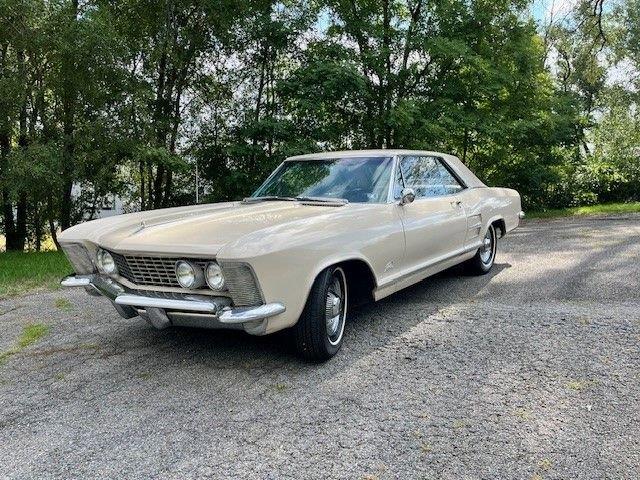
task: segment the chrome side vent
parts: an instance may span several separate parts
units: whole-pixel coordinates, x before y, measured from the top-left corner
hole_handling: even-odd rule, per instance
[[[76,274],[80,274],[81,275],[93,273],[95,270],[94,264],[88,251],[84,245],[77,243],[69,243],[60,245],[65,255],[73,267]]]
[[[253,271],[249,265],[242,263],[223,263],[221,266],[225,277],[225,281],[230,295],[235,306],[253,306],[262,305],[264,302],[257,280]]]

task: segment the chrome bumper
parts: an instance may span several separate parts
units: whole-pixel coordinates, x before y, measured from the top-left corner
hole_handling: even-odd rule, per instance
[[[110,278],[92,273],[91,275],[73,275],[65,277],[60,284],[65,287],[84,287],[91,295],[102,295],[112,300],[121,316],[128,318],[136,315],[140,315],[158,328],[163,328],[172,324],[174,319],[179,319],[178,324],[185,325],[184,319],[188,318],[189,314],[207,318],[228,326],[243,325],[252,329],[258,334],[260,329],[256,324],[268,318],[282,313],[286,310],[284,305],[280,303],[273,303],[252,307],[230,307],[230,299],[223,297],[210,297],[203,295],[186,295],[180,299],[144,295],[127,289]],[[200,318],[196,326],[207,326]],[[212,329],[217,327],[212,323]],[[245,325],[251,323],[255,325]]]

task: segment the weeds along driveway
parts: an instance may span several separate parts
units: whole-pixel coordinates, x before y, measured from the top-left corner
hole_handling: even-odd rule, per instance
[[[61,291],[0,301],[0,350],[6,353],[0,367],[0,478],[29,478],[416,478],[469,479],[640,478],[640,216],[530,221],[500,243],[496,268],[486,277],[466,277],[454,269],[356,312],[347,328],[343,350],[329,364],[305,365],[292,354],[282,334],[258,339],[241,333],[191,330],[154,331],[140,319],[122,320],[105,299],[94,299],[79,291]]]

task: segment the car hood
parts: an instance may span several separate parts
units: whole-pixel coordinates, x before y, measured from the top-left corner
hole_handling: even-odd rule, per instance
[[[225,244],[236,241],[245,235],[287,224],[296,224],[318,216],[334,215],[341,210],[352,206],[337,206],[313,205],[284,201],[272,201],[256,203],[232,202],[157,210],[117,216],[83,223],[62,232],[58,240],[63,243],[87,241],[118,252],[168,253],[173,252],[194,256],[203,255],[215,255]]]

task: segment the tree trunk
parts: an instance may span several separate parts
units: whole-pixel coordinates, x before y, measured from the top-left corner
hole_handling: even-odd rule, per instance
[[[60,245],[57,238],[57,231],[54,219],[54,212],[52,198],[49,196],[47,200],[47,217],[49,228],[49,232],[55,244],[57,249],[60,250]]]
[[[16,221],[15,250],[24,251],[27,235],[27,206],[28,206],[26,193],[22,191],[19,195],[18,201],[16,207]]]
[[[18,193],[18,199],[16,207],[16,226],[14,242],[15,250],[24,251],[27,234],[27,193],[21,188]],[[23,92],[22,101],[20,109],[19,120],[18,147],[23,150],[27,149],[28,142],[27,121],[28,117],[27,106],[28,96],[26,92]],[[25,58],[24,51],[20,50],[17,54],[18,70],[22,78],[26,80]]]
[[[169,206],[171,189],[172,189],[173,172],[171,170],[167,170],[165,186],[162,204],[162,207],[165,208]]]
[[[160,164],[157,168],[156,174],[153,185],[154,195],[153,205],[156,209],[161,207],[163,199],[163,188],[165,173],[165,169],[164,165]]]
[[[2,205],[2,210],[4,233],[6,242],[5,246],[8,251],[14,248],[15,225],[14,220],[13,207],[8,189],[3,188],[0,197]],[[10,117],[8,112],[3,111],[2,124],[7,125],[0,133],[0,175],[7,167],[7,157],[9,153],[11,144]],[[8,47],[8,43],[4,42],[0,54],[0,80],[4,75],[5,62],[7,55]]]
[[[4,232],[6,244],[6,250],[16,250],[16,233],[14,213],[9,190],[3,187],[2,194],[2,208]],[[0,173],[6,166],[6,158],[9,152],[10,146],[10,134],[7,132],[0,132]]]
[[[72,189],[74,180],[75,144],[75,114],[77,94],[73,79],[69,78],[65,78],[63,89],[63,131],[64,139],[63,144],[62,189],[60,213],[60,227],[63,231],[71,226],[72,196]],[[71,55],[67,52],[63,68],[64,71],[70,74],[74,69],[74,60]],[[76,23],[78,12],[78,0],[72,0],[71,21]]]
[[[392,98],[392,87],[393,89],[391,70],[390,27],[390,21],[389,0],[383,0],[383,50],[385,58],[385,81],[380,83],[383,89],[383,108],[384,114],[382,115],[383,123],[383,129],[384,147],[389,149],[392,145],[392,134],[390,126],[390,121]]]
[[[42,237],[43,235],[41,221],[40,213],[40,209],[36,208],[34,212],[34,226],[35,246],[35,250],[39,253],[41,250]]]
[[[4,230],[6,245],[6,250],[16,250],[15,231],[15,222],[12,202],[11,204],[9,193],[4,189],[2,196],[4,226]]]
[[[463,142],[463,152],[462,159],[461,159],[464,164],[466,164],[467,154],[468,150],[469,136],[469,130],[465,127],[464,131]]]
[[[139,164],[140,186],[140,198],[141,204],[140,206],[142,211],[146,210],[145,209],[145,176],[144,161],[140,160]]]
[[[147,196],[148,194],[147,203],[147,208],[153,208],[154,202],[153,179],[153,167],[149,161],[145,161],[145,165],[147,173],[146,175],[147,183]]]

